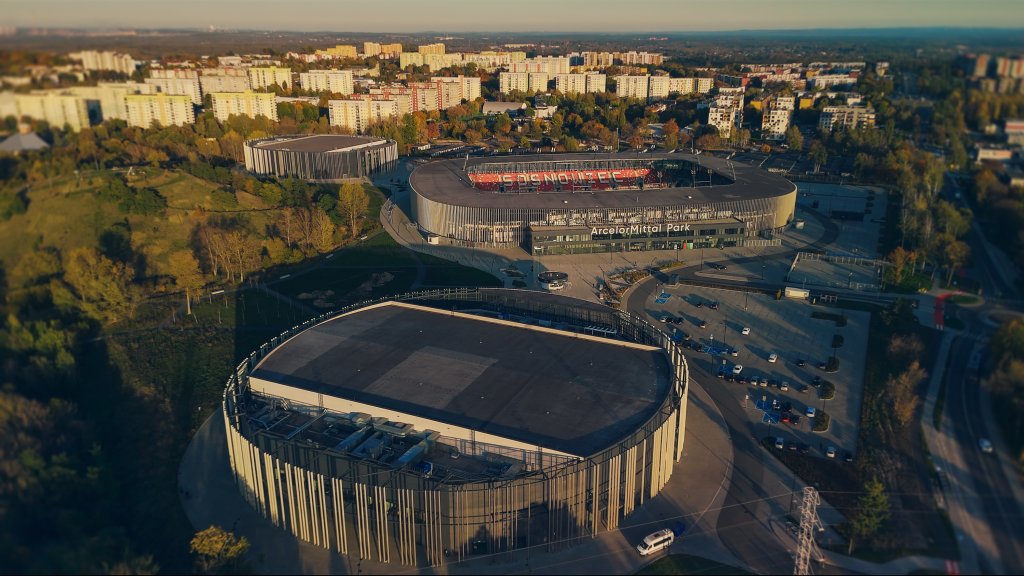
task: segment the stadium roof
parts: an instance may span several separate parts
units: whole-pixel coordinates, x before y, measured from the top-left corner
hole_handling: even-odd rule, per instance
[[[660,348],[597,338],[400,303],[390,302],[335,318],[296,335],[264,359],[252,373],[251,377],[367,404],[583,457],[595,454],[627,436],[646,422],[663,402],[669,391],[670,367]]]
[[[40,150],[49,148],[49,145],[34,133],[17,133],[7,138],[2,142],[0,142],[0,152],[16,152]]]
[[[640,206],[694,205],[778,197],[794,192],[796,186],[787,179],[749,165],[708,156],[676,153],[646,154],[639,157],[635,154],[597,154],[591,153],[482,158],[468,159],[468,165],[511,162],[559,162],[607,160],[652,160],[673,159],[699,163],[704,167],[735,180],[731,184],[691,187],[605,190],[550,193],[502,193],[478,190],[472,186],[463,167],[467,160],[459,159],[432,162],[419,167],[410,176],[410,185],[417,194],[432,201],[459,206],[490,208],[548,209],[583,208],[626,208]]]
[[[370,144],[387,142],[380,138],[340,135],[305,135],[307,136],[282,137],[253,144],[257,148],[301,152],[327,152]]]

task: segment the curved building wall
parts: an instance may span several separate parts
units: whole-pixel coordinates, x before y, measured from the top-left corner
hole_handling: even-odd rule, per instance
[[[397,145],[394,141],[374,139],[365,144],[325,151],[306,151],[269,148],[264,145],[285,140],[288,138],[271,138],[244,142],[244,153],[246,169],[257,174],[291,177],[315,181],[334,180],[363,177],[390,166],[398,159]]]
[[[764,230],[782,229],[794,218],[797,194],[795,185],[791,192],[780,196],[742,200],[727,200],[698,204],[630,207],[626,208],[566,208],[562,209],[469,207],[442,203],[430,199],[413,189],[412,211],[414,219],[424,232],[450,238],[459,241],[495,246],[518,246],[524,243],[527,226],[584,226],[635,225],[688,223],[697,227],[703,221],[733,218],[743,221],[747,227],[747,236],[753,236]]]
[[[361,559],[415,565],[442,565],[476,555],[533,548],[557,549],[617,528],[621,519],[665,488],[675,465],[682,458],[689,376],[683,354],[666,335],[642,319],[611,309],[599,312],[562,306],[558,313],[581,322],[611,322],[619,333],[633,341],[663,347],[673,369],[673,385],[657,412],[644,425],[610,447],[586,459],[548,457],[538,449],[517,476],[460,482],[431,477],[406,469],[385,468],[365,460],[353,459],[323,448],[284,441],[252,433],[240,408],[250,370],[270,351],[296,333],[355,307],[321,316],[280,335],[240,364],[226,386],[223,407],[230,463],[237,484],[250,505],[275,524],[307,542]],[[463,289],[406,295],[400,299],[426,301],[481,302],[503,309],[519,305],[515,291]],[[533,312],[550,315],[558,305],[541,302]]]

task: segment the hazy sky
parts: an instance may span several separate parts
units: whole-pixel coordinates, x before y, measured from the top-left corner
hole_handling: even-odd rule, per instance
[[[525,31],[602,32],[667,31],[934,26],[1024,28],[1024,0],[472,0],[4,0],[0,0],[0,26],[187,28],[214,26],[225,28],[352,32],[476,32]]]

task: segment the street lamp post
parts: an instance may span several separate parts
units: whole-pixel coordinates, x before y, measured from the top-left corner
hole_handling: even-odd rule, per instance
[[[765,270],[766,266],[767,265],[763,264],[761,266],[761,279],[763,282],[764,278]]]
[[[852,289],[852,278],[853,272],[850,272],[848,278],[848,290]]]

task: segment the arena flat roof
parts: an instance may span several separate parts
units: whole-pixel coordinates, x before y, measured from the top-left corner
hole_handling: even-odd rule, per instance
[[[294,137],[285,137],[254,144],[255,147],[266,149],[300,152],[327,152],[364,145],[376,143],[386,143],[384,139],[343,135],[329,135],[323,134]]]
[[[469,159],[468,165],[511,162],[566,162],[588,160],[636,159],[645,160],[674,159],[695,162],[699,161],[701,165],[734,180],[731,184],[698,187],[601,190],[584,192],[536,193],[501,193],[478,190],[472,186],[463,167],[468,162],[464,159],[445,160],[427,163],[414,170],[410,178],[411,188],[419,195],[433,201],[451,205],[488,208],[555,209],[576,208],[624,208],[640,206],[693,205],[779,197],[796,191],[795,185],[785,178],[746,164],[708,156],[677,153],[645,154],[638,158],[636,154],[595,154],[591,153],[481,158]]]
[[[391,302],[337,317],[298,334],[265,358],[251,373],[252,377],[401,412],[579,456],[590,456],[625,438],[650,418],[668,395],[671,373],[669,364],[660,348],[597,338],[406,304]]]

